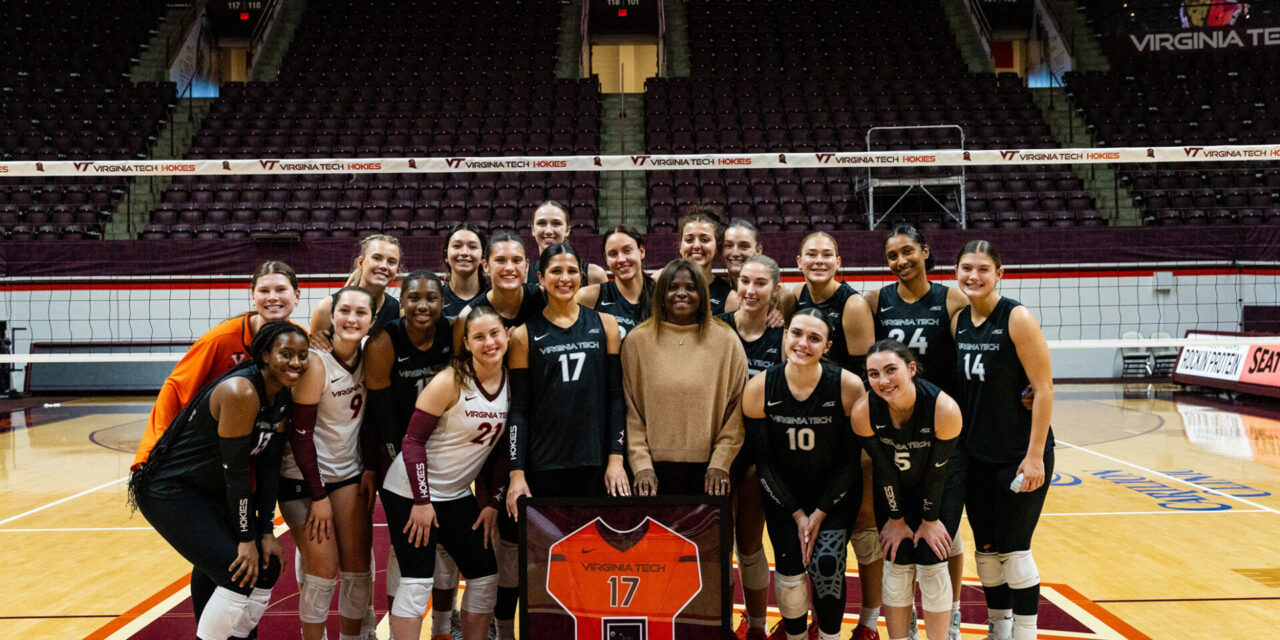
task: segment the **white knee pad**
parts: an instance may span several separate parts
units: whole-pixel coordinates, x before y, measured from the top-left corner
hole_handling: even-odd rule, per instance
[[[739,568],[743,589],[760,590],[768,588],[770,571],[764,551],[762,547],[754,553],[745,555],[739,553],[738,558]]]
[[[851,536],[852,545],[857,563],[861,565],[867,565],[882,560],[884,556],[877,530],[873,528],[856,530]]]
[[[337,581],[335,578],[326,579],[310,574],[306,574],[299,591],[299,619],[305,623],[321,624],[327,621],[331,602]]]
[[[896,607],[908,607],[914,604],[915,565],[905,565],[888,562],[884,563],[882,600],[883,606]]]
[[[243,622],[247,615],[246,611],[249,597],[219,586],[211,596],[198,622],[197,637],[201,640],[225,640],[236,635],[237,628],[243,626]]]
[[[425,615],[431,594],[433,580],[429,578],[402,578],[398,588],[394,595],[394,599],[390,613],[398,617],[420,619]]]
[[[917,565],[916,569],[917,577],[920,587],[922,607],[927,613],[951,612],[952,602],[952,593],[950,577],[947,564],[943,562],[929,565]]]
[[[245,614],[234,623],[233,636],[239,638],[248,636],[257,625],[270,603],[271,589],[254,588],[248,598],[245,609]]]
[[[975,559],[977,572],[981,582],[984,587],[992,587],[1001,585],[1006,583],[1003,569],[1000,562],[999,555],[995,553],[979,551],[975,553]]]
[[[399,584],[402,577],[398,560],[393,547],[389,551],[387,562],[386,575],[386,583],[387,593],[393,596],[398,590]]]
[[[495,550],[498,570],[497,577],[499,588],[519,588],[519,552],[517,543],[499,540]]]
[[[295,563],[295,575],[299,588],[305,582],[305,569],[300,551],[301,550],[295,547],[295,553],[294,557]]]
[[[1037,568],[1029,550],[1025,550],[1004,554],[999,554],[999,560],[1003,565],[1003,572],[1005,580],[1011,589],[1023,589],[1037,585],[1040,581]]]
[[[448,590],[457,588],[459,581],[459,572],[456,564],[448,553],[444,549],[442,545],[436,545],[436,556],[434,574],[435,588],[444,590]]]
[[[339,588],[338,609],[342,617],[352,619],[363,619],[365,612],[370,607],[372,592],[372,579],[371,572],[352,572],[342,571],[341,576],[341,583]]]
[[[948,554],[948,558],[963,556],[965,550],[964,543],[959,531],[957,531],[955,536],[953,537],[951,546]]]
[[[786,576],[779,574],[775,574],[774,582],[775,590],[775,596],[779,611],[783,618],[793,619],[806,616],[809,609],[809,600],[806,585],[806,575]]]
[[[492,614],[496,603],[498,583],[496,574],[478,578],[469,578],[461,600],[460,610],[475,614]]]

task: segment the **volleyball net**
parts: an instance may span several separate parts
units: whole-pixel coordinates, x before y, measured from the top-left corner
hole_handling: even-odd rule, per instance
[[[1006,272],[1001,292],[1026,304],[1039,317],[1054,354],[1055,375],[1062,378],[1112,378],[1127,372],[1125,355],[1143,349],[1153,356],[1190,344],[1214,346],[1271,344],[1266,337],[1243,335],[1186,336],[1191,332],[1280,334],[1280,266],[1280,145],[994,150],[898,150],[859,152],[528,157],[31,161],[0,163],[5,178],[31,181],[92,175],[238,177],[237,188],[287,188],[310,180],[359,186],[435,184],[521,185],[532,178],[598,176],[602,184],[627,172],[645,172],[647,211],[600,211],[593,223],[599,230],[621,221],[649,230],[646,266],[653,271],[678,254],[674,222],[688,205],[702,202],[720,208],[726,221],[745,218],[764,229],[764,251],[779,261],[789,282],[799,281],[794,259],[808,230],[827,230],[838,240],[844,265],[840,276],[861,292],[893,283],[883,260],[882,243],[891,224],[909,221],[923,228],[938,264],[931,277],[949,284],[956,251],[969,239],[988,239],[1003,252]],[[246,239],[10,243],[0,248],[5,264],[0,315],[13,389],[23,390],[32,364],[48,365],[46,377],[89,376],[106,387],[134,375],[138,389],[156,386],[192,341],[218,322],[249,309],[248,274],[264,259],[281,259],[298,269],[303,292],[293,320],[305,325],[311,309],[345,280],[357,252],[357,239],[332,237],[284,242]],[[406,269],[441,269],[442,230],[399,234]],[[569,239],[589,261],[603,265],[601,239],[577,227]],[[481,227],[524,229],[538,201],[515,202],[520,220],[474,219]],[[1104,167],[1115,177],[1099,186],[1093,170]],[[1118,226],[1123,206],[1140,226]],[[1088,207],[1073,208],[1072,197],[1088,198]],[[97,364],[137,366],[130,372]]]

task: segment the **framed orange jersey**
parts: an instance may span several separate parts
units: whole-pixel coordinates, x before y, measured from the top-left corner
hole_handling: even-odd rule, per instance
[[[521,637],[530,640],[545,638],[588,640],[654,640],[722,638],[729,619],[729,523],[725,501],[708,502],[697,498],[555,499],[522,500],[522,560]]]

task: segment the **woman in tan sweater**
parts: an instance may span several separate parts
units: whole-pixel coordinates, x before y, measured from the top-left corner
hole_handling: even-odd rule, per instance
[[[744,440],[740,403],[747,376],[747,358],[734,330],[711,315],[707,282],[701,268],[688,260],[678,259],[668,264],[658,277],[654,295],[652,316],[630,333],[622,346],[623,382],[628,411],[627,422],[628,453],[638,495],[666,495],[729,494],[729,468]]]

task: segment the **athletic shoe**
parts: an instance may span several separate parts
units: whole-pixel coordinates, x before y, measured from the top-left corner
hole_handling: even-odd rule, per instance
[[[857,625],[850,636],[850,640],[880,640],[880,635],[877,628],[864,625]]]

